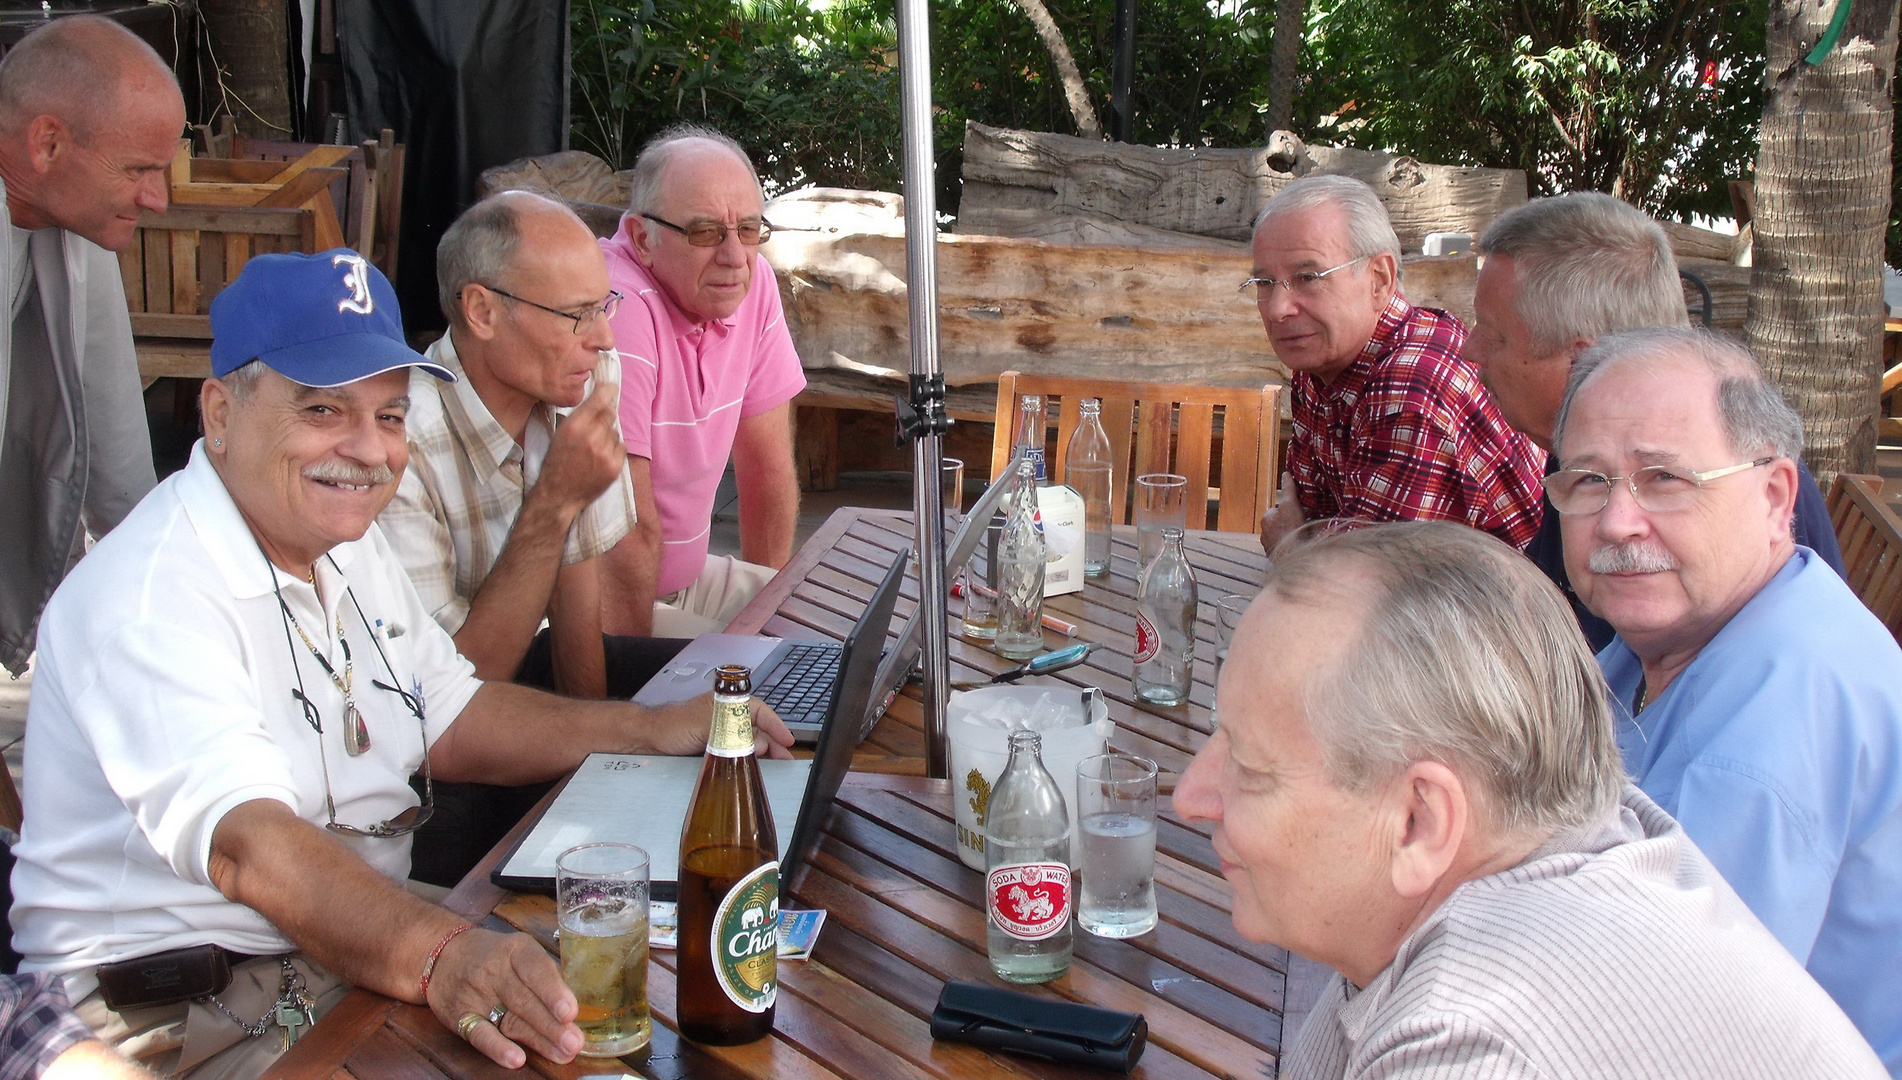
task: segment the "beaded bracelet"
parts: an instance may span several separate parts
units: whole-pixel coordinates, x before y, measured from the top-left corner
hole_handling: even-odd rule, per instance
[[[429,954],[423,967],[420,983],[421,994],[424,1004],[428,1003],[427,996],[433,972],[441,954],[449,943],[462,933],[475,929],[474,925],[465,923],[447,933],[434,947]]]

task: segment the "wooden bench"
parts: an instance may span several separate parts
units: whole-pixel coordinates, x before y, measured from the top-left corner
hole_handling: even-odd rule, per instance
[[[1827,499],[1831,518],[1842,552],[1848,583],[1865,605],[1902,641],[1902,514],[1902,486],[1886,486],[1878,476],[1837,474]]]

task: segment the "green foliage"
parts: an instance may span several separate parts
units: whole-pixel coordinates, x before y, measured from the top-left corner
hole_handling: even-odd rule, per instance
[[[1614,192],[1655,213],[1728,215],[1727,180],[1750,176],[1762,103],[1766,0],[1427,0],[1314,0],[1302,65],[1307,77],[1297,105],[1312,140],[1403,151],[1426,161],[1524,168],[1535,194],[1590,189]],[[1706,62],[1715,62],[1715,86],[1703,85]],[[1319,123],[1330,114],[1340,121],[1330,130]]]
[[[1729,213],[1726,180],[1750,175],[1756,149],[1768,0],[1311,0],[1294,127],[1309,140],[1405,153],[1430,162],[1524,168],[1535,194],[1587,188],[1614,191],[1657,213]],[[679,119],[712,123],[747,145],[775,190],[803,183],[899,190],[900,133],[893,0],[848,0],[816,12],[807,0],[573,0],[573,143],[625,168],[648,136]],[[1136,142],[1162,145],[1247,146],[1262,141],[1274,0],[1140,0],[1133,105]],[[1023,13],[1009,0],[931,0],[933,97],[940,210],[956,212],[964,121],[1075,133],[1053,65]],[[1107,125],[1116,0],[1047,0]],[[1718,64],[1715,87],[1701,85],[1706,60]]]
[[[800,0],[761,0],[749,6],[721,0],[639,0],[639,6],[594,0],[572,0],[571,145],[601,156],[617,169],[630,167],[641,146],[659,130],[681,121],[707,123],[746,145],[770,187],[777,189],[803,184],[890,189],[896,184],[899,131],[892,17],[862,0],[851,0],[817,13]]]

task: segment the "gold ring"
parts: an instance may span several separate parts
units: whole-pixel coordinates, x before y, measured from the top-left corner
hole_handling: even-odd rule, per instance
[[[471,1012],[463,1015],[457,1022],[456,1027],[462,1038],[467,1041],[475,1027],[484,1022],[486,1018],[480,1013]]]

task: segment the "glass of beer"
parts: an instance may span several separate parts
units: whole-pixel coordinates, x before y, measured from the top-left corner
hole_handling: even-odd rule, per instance
[[[1083,929],[1099,937],[1124,938],[1145,934],[1157,926],[1158,914],[1154,886],[1155,824],[1157,766],[1152,760],[1123,753],[1113,752],[1083,759],[1076,775],[1079,853],[1074,865],[1082,877],[1076,919]]]
[[[557,858],[557,905],[562,976],[580,1004],[575,1021],[586,1038],[580,1054],[591,1057],[619,1057],[646,1046],[652,1034],[647,994],[649,874],[649,855],[638,846],[616,843],[592,843],[569,848]]]

